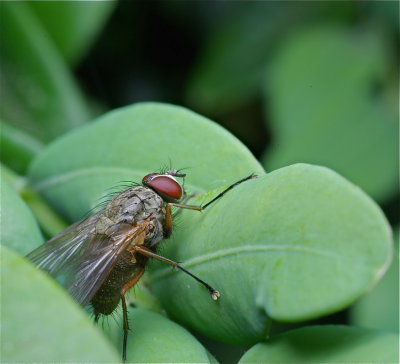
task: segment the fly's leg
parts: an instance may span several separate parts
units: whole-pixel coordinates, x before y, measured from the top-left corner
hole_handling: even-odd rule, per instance
[[[216,201],[236,186],[250,179],[258,178],[253,174],[242,179],[231,185],[223,191],[210,201],[203,206],[188,205],[184,203],[166,203],[166,212],[163,229],[164,233],[164,238],[170,237],[172,230],[173,222],[172,224],[173,217],[177,215],[181,210],[180,210],[173,215],[171,211],[171,206],[177,207],[183,209],[189,209],[198,211],[202,211],[210,205]],[[185,198],[183,202],[185,202],[196,194],[192,194],[187,198]]]
[[[159,260],[171,265],[179,269],[185,273],[189,275],[203,285],[210,292],[212,300],[216,300],[220,297],[220,293],[208,284],[187,270],[177,263],[169,259],[159,255],[153,252],[149,249],[143,246],[135,246],[135,251],[147,257]]]
[[[127,312],[127,308],[125,296],[122,293],[121,296],[122,305],[123,319],[123,329],[124,333],[123,342],[123,350],[122,359],[124,363],[126,360],[126,351],[127,341],[129,329],[129,324]]]
[[[138,269],[133,276],[129,281],[125,283],[120,293],[123,295],[138,282],[144,273],[145,272],[145,268],[143,267],[139,269]]]
[[[173,217],[170,204],[167,204],[165,208],[166,208],[166,212],[163,227],[163,232],[164,238],[168,238],[171,236],[173,225]]]
[[[186,202],[190,200],[192,198],[198,196],[196,195],[200,195],[197,193],[193,193],[189,195],[187,195],[185,194],[183,201],[182,199],[182,204],[185,205],[186,205]],[[177,211],[173,213],[173,217],[175,217],[181,213],[183,211],[181,210],[177,210]]]
[[[163,226],[164,238],[168,238],[171,236],[173,225],[173,218],[179,214],[182,210],[179,210],[173,214],[172,215],[171,206],[174,205],[168,203],[166,206],[166,212]],[[184,202],[196,195],[194,194],[188,195],[190,196],[185,197]]]
[[[228,187],[223,191],[220,193],[210,201],[204,205],[202,206],[189,205],[177,203],[168,203],[168,205],[186,209],[201,211],[205,209],[213,203],[219,199],[229,191],[238,185],[248,180],[252,179],[257,178],[257,176],[253,174],[250,175],[236,182]]]
[[[123,318],[123,329],[124,333],[123,342],[123,353],[122,357],[124,362],[126,361],[126,351],[127,341],[129,329],[129,325],[125,295],[126,292],[137,283],[144,273],[145,271],[144,266],[137,271],[135,273],[131,279],[127,282],[124,285],[120,293],[121,297],[122,304]],[[99,319],[96,315],[95,320]]]

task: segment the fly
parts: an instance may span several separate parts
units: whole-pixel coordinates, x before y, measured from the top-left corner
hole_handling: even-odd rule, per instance
[[[176,262],[157,254],[157,245],[161,240],[169,237],[172,233],[173,221],[172,207],[201,211],[205,209],[237,185],[255,177],[251,175],[238,181],[227,188],[203,206],[188,205],[183,198],[185,194],[183,186],[175,179],[187,176],[174,169],[163,173],[151,173],[142,178],[142,185],[134,185],[119,193],[107,203],[105,208],[71,226],[27,255],[32,262],[58,280],[75,300],[83,306],[91,304],[96,323],[100,316],[112,314],[121,300],[122,305],[124,338],[122,358],[126,361],[126,347],[129,328],[125,293],[137,283],[144,273],[149,258],[157,259],[173,266],[194,278],[208,290],[213,300],[217,300],[220,296],[219,292],[201,279],[188,271]]]

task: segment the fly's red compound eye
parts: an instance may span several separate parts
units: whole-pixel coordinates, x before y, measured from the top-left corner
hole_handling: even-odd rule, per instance
[[[163,175],[154,173],[145,176],[142,180],[142,183],[146,186],[151,188],[161,196],[165,200],[168,202],[172,202],[180,200],[182,196],[183,192],[181,185],[170,175]]]
[[[159,176],[159,174],[157,173],[152,173],[147,175],[142,178],[142,182],[144,185],[148,185],[148,184],[155,176]]]

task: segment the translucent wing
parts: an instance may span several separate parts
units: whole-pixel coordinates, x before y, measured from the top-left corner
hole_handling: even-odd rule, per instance
[[[65,231],[47,242],[29,254],[27,258],[58,280],[76,301],[83,305],[89,303],[92,298],[110,273],[120,255],[132,242],[136,244],[143,242],[148,224],[144,222],[134,227],[122,225],[121,229],[115,228],[112,236],[95,233],[95,223],[98,217],[99,213],[73,225]]]
[[[100,212],[76,223],[67,228],[67,229],[28,254],[26,257],[39,267],[47,272],[54,277],[57,278],[64,269],[78,254],[89,238],[95,234],[95,226],[94,226]]]

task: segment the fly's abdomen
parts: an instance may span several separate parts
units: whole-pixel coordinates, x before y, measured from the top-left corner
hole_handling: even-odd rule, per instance
[[[115,310],[118,305],[120,298],[120,294],[116,287],[111,284],[104,284],[95,295],[91,302],[94,312],[95,317],[100,314],[103,315],[109,315]]]
[[[101,314],[104,315],[109,315],[115,310],[119,303],[121,296],[121,291],[124,286],[142,265],[137,263],[135,264],[126,264],[122,263],[116,265],[110,273],[110,274],[91,300],[91,304],[95,315]]]

